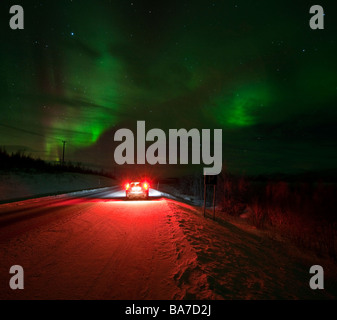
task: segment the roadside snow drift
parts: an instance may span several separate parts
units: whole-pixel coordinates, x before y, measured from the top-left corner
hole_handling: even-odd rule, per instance
[[[34,173],[34,174],[22,172],[12,173],[14,172],[4,172],[0,171],[0,202],[2,201],[34,197],[65,192],[69,192],[79,190],[91,189],[111,186],[115,184],[115,180],[100,176],[76,173]]]

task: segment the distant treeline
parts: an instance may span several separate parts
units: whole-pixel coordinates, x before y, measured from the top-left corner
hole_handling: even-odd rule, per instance
[[[57,163],[53,163],[47,162],[41,159],[37,159],[32,157],[24,152],[19,151],[14,153],[9,153],[4,149],[0,147],[0,170],[4,171],[8,170],[13,171],[19,170],[29,172],[37,172],[54,173],[69,172],[98,175],[103,176],[110,178],[114,178],[113,174],[109,172],[102,170],[93,170],[93,169],[84,167],[81,163],[77,163],[67,162],[65,164]]]

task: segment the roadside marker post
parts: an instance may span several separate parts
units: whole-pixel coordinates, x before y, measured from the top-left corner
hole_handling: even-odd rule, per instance
[[[205,175],[204,178],[204,217],[206,217],[206,205],[207,189],[207,185],[213,185],[213,220],[215,220],[215,214],[216,196],[217,177],[219,177],[216,175]]]
[[[204,217],[206,217],[206,200],[207,190],[207,186],[205,182],[204,185]]]
[[[216,184],[214,184],[213,197],[213,220],[215,220],[215,213],[216,197]]]

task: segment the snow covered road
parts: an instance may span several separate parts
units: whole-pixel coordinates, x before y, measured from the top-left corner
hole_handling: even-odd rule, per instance
[[[158,191],[151,190],[149,201],[124,201],[124,192],[115,187],[0,205],[0,299],[173,299],[311,299],[336,298],[337,283],[333,273],[326,272],[326,290],[314,291],[309,288],[309,268],[318,261],[291,255],[281,244],[265,239],[258,234],[245,231],[231,224],[220,224],[202,217],[194,207],[162,197]],[[25,272],[25,290],[11,290],[8,285],[10,277],[9,270],[12,265],[21,265]]]

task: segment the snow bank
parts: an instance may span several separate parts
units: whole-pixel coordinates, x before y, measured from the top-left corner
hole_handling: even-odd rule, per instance
[[[3,202],[17,200],[28,198],[62,193],[83,190],[97,188],[102,188],[111,186],[115,184],[115,180],[100,176],[76,173],[41,173],[9,172],[0,172],[0,202]]]
[[[196,206],[202,206],[203,204],[203,200],[201,200],[194,196],[185,194],[173,186],[171,185],[163,184],[159,184],[159,189],[163,196],[167,197],[167,198],[180,201]]]
[[[179,290],[175,299],[200,300],[219,300],[226,299],[242,300],[289,299],[336,299],[336,267],[334,263],[304,251],[299,251],[288,243],[283,243],[267,238],[262,231],[248,232],[230,223],[217,223],[209,219],[204,219],[198,210],[193,207],[170,199],[167,203],[171,211],[168,217],[172,226],[172,241],[176,247],[177,257],[177,266],[173,273]],[[309,271],[310,266],[316,264],[324,266],[325,282],[330,284],[323,290],[312,290],[309,285],[310,276]],[[183,295],[179,295],[182,291]]]

